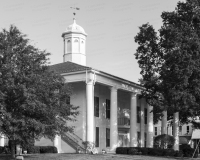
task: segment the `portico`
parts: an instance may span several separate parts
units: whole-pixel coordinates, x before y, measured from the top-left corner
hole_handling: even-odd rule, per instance
[[[123,79],[89,67],[83,66],[71,62],[67,62],[62,64],[66,66],[62,68],[77,68],[78,71],[73,72],[65,70],[65,73],[62,74],[66,81],[68,83],[72,85],[75,95],[70,99],[71,103],[75,105],[80,106],[80,114],[77,122],[73,123],[76,127],[75,130],[75,134],[85,141],[96,142],[99,138],[98,147],[99,151],[105,148],[113,153],[118,146],[121,140],[118,139],[120,130],[121,137],[126,136],[127,140],[126,146],[153,147],[153,114],[151,113],[152,107],[147,105],[145,99],[139,99],[139,94],[143,88],[137,84]],[[95,107],[95,99],[98,99],[98,111]],[[119,125],[118,123],[120,118],[126,119],[126,125],[125,121],[121,121]],[[109,136],[105,133],[110,132]],[[94,114],[98,112],[99,115]],[[85,128],[85,131],[81,130]]]
[[[76,24],[75,18],[73,24],[68,26],[62,35],[64,43],[63,63],[52,65],[51,69],[60,74],[65,78],[66,82],[72,86],[74,92],[70,98],[70,104],[72,104],[79,107],[79,114],[76,122],[68,122],[69,125],[75,126],[74,131],[74,137],[66,137],[65,140],[61,137],[61,139],[57,138],[54,143],[60,152],[71,152],[70,146],[74,151],[77,147],[72,145],[78,142],[81,146],[81,142],[87,141],[96,143],[96,147],[100,152],[103,148],[111,152],[115,151],[116,147],[121,146],[128,146],[153,147],[153,120],[152,107],[147,105],[145,99],[139,99],[138,96],[144,88],[138,84],[102,71],[86,66],[86,56],[85,47],[87,34],[83,28]],[[55,142],[60,140],[62,142]]]

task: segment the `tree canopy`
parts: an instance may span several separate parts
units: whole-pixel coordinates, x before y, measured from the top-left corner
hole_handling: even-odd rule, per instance
[[[68,126],[66,122],[69,121],[74,121],[78,113],[77,108],[79,108],[69,104],[69,97],[72,92],[70,86],[65,83],[64,78],[50,70],[48,59],[49,52],[42,51],[31,45],[29,40],[26,35],[22,34],[17,27],[11,25],[9,30],[3,29],[0,33],[0,132],[11,140],[27,143],[31,138],[38,139],[43,136],[52,139],[58,134],[64,132],[73,130],[73,126]]]
[[[200,116],[200,0],[186,0],[186,2],[178,2],[177,6],[173,12],[163,12],[161,16],[163,21],[161,28],[156,32],[152,25],[148,23],[142,25],[139,29],[139,33],[136,35],[135,40],[139,45],[135,54],[137,60],[141,69],[141,73],[142,77],[140,81],[142,85],[147,89],[142,92],[142,96],[147,98],[147,102],[155,108],[153,109],[154,115],[154,122],[157,122],[161,118],[163,110],[168,110],[169,119],[175,112],[179,112],[180,116],[180,123],[193,123],[196,127],[200,127],[199,123],[197,123],[196,118]]]

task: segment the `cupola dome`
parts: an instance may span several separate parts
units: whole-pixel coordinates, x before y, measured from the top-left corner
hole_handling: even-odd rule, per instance
[[[82,27],[77,24],[76,25],[76,21],[74,18],[73,23],[74,24],[69,25],[66,29],[62,35],[63,36],[68,33],[72,33],[70,32],[75,33],[79,33],[83,34],[87,36],[87,35]]]

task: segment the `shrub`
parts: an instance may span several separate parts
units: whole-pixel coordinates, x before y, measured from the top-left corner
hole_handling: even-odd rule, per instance
[[[175,151],[175,155],[173,156],[178,157],[183,157],[183,153],[181,149],[180,151]]]
[[[172,149],[164,149],[163,152],[163,156],[171,156],[171,157],[175,156],[176,153],[177,152]]]
[[[31,146],[27,147],[27,152],[28,154],[43,153],[57,153],[57,148],[53,146]]]
[[[140,148],[139,150],[142,154],[143,155],[148,155],[148,148]]]
[[[191,148],[190,145],[184,144],[183,143],[180,147],[180,150],[182,150],[184,158],[185,157],[192,157],[195,150],[196,149]],[[198,157],[198,153],[196,151],[194,156],[195,158]]]
[[[27,149],[27,153],[29,154],[40,153],[40,146],[28,146]]]
[[[116,150],[116,154],[128,154],[128,147],[117,147]]]
[[[40,146],[40,153],[58,153],[57,150],[57,148],[53,146]]]
[[[183,151],[179,150],[181,151],[175,151],[172,149],[168,149],[152,148],[148,148],[132,147],[118,147],[116,150],[116,154],[126,154],[135,155],[140,154],[145,155],[158,156],[162,156],[179,157],[183,157]],[[190,153],[188,153],[186,152],[187,155],[191,157],[192,157],[193,152],[191,152],[195,150],[191,148],[190,148],[188,152]],[[195,154],[195,157],[197,157],[197,154]]]
[[[167,149],[169,147],[173,146],[175,141],[174,137],[166,134],[161,134],[163,135],[159,135],[155,137],[154,142],[154,146],[158,146],[156,147],[163,149]]]
[[[0,146],[0,153],[1,155],[4,151],[4,147]]]
[[[148,154],[153,156],[157,155],[155,156],[162,156],[164,151],[164,149],[156,148],[148,148]]]
[[[128,154],[132,155],[136,155],[138,153],[138,149],[134,147],[130,147],[128,150]]]

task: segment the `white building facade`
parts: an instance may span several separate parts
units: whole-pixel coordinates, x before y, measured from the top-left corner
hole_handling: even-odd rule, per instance
[[[96,143],[94,144],[100,153],[102,149],[112,152],[115,152],[116,147],[121,146],[127,147],[132,146],[149,147],[153,147],[153,120],[152,107],[147,105],[145,99],[139,99],[138,96],[143,88],[137,84],[124,79],[86,66],[86,39],[87,35],[82,27],[76,24],[74,19],[74,23],[70,25],[62,35],[64,42],[64,48],[63,63],[58,64],[51,66],[51,69],[61,74],[65,78],[66,82],[72,85],[73,90],[73,94],[70,98],[70,103],[76,106],[79,106],[79,114],[76,122],[69,122],[69,125],[75,126],[74,132],[73,134],[67,133],[67,135],[55,138],[54,144],[58,149],[59,152],[76,152],[76,146],[80,147],[82,142],[87,141]],[[73,142],[69,142],[71,137],[78,145]]]

